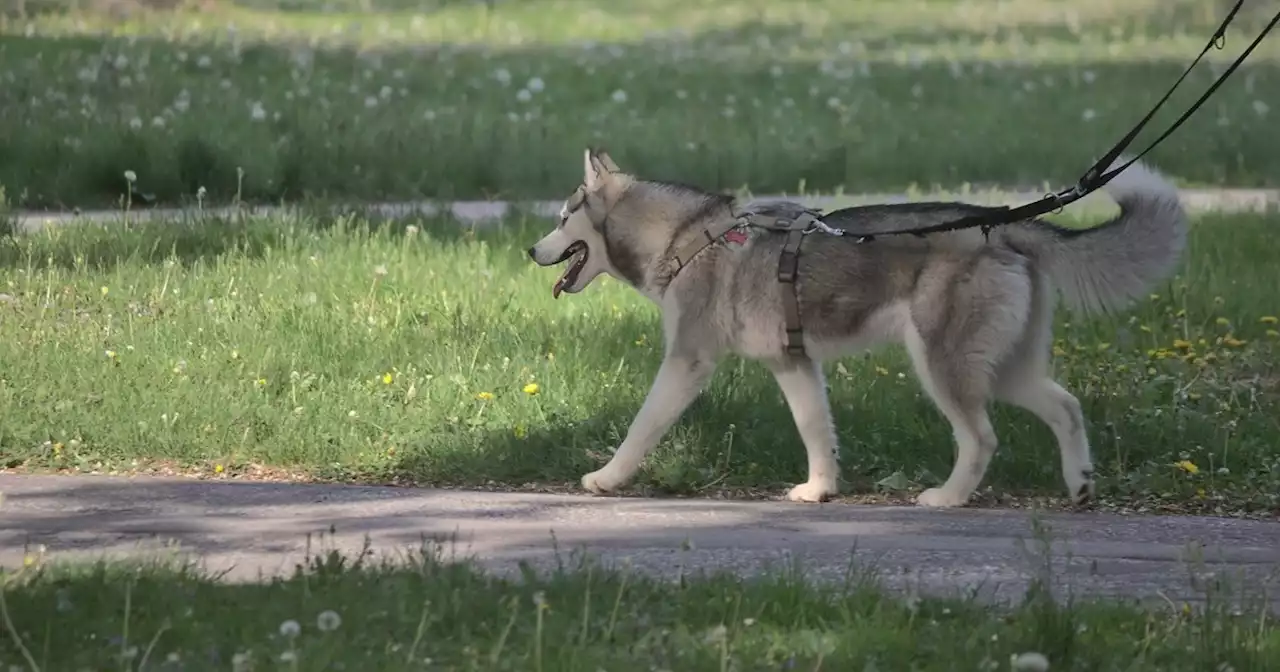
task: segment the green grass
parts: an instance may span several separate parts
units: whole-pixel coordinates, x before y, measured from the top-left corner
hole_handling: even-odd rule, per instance
[[[581,148],[600,144],[637,173],[759,192],[818,190],[861,191],[963,183],[1035,185],[1071,181],[1137,121],[1198,51],[1228,6],[1219,0],[1114,0],[972,2],[909,0],[778,2],[770,0],[441,2],[220,0],[205,11],[111,13],[101,8],[164,4],[137,0],[25,0],[0,21],[0,182],[18,207],[109,206],[117,201],[126,169],[138,173],[140,191],[166,203],[192,201],[201,186],[215,199],[298,200],[309,195],[354,199],[555,197],[578,183]],[[1274,38],[1152,159],[1169,174],[1189,184],[1274,185],[1280,170],[1280,41]],[[1214,61],[1219,69],[1256,34],[1270,9],[1249,4]],[[1154,124],[1171,121],[1210,81],[1213,68],[1201,67]]]
[[[286,578],[248,585],[219,582],[199,571],[163,562],[70,567],[38,564],[0,578],[9,626],[0,628],[0,662],[11,670],[140,669],[163,670],[545,670],[550,671],[749,670],[1037,670],[1010,659],[1040,653],[1053,670],[1263,671],[1280,666],[1280,630],[1262,609],[1221,599],[1224,588],[1206,587],[1207,605],[1200,609],[1176,605],[1144,610],[1132,604],[1071,600],[1055,583],[1038,584],[1020,604],[993,607],[971,599],[901,598],[886,593],[855,567],[843,581],[814,586],[798,564],[749,580],[722,574],[684,576],[678,581],[661,581],[583,560],[566,562],[558,571],[494,578],[463,562],[442,562],[439,548],[429,546],[403,563],[367,564],[334,554],[318,556]]]
[[[553,300],[549,290],[557,273],[531,264],[524,251],[550,223],[515,217],[500,228],[472,229],[447,220],[372,224],[356,217],[318,218],[301,215],[287,219],[67,227],[0,241],[0,407],[0,450],[10,467],[75,471],[173,469],[209,475],[250,475],[282,469],[318,478],[479,486],[568,485],[605,462],[642,402],[660,361],[662,346],[657,309],[622,284],[603,278],[582,295]],[[1058,377],[1083,400],[1104,500],[1131,507],[1173,506],[1216,512],[1277,510],[1280,481],[1277,297],[1275,216],[1204,216],[1193,228],[1188,255],[1177,277],[1119,317],[1081,322],[1059,317],[1056,344]],[[788,484],[805,480],[803,447],[781,395],[762,365],[726,359],[706,392],[652,454],[636,483],[637,491],[690,495],[718,491],[779,493]],[[846,492],[902,494],[936,484],[950,469],[954,449],[947,423],[922,394],[900,347],[828,365]],[[997,405],[993,418],[1002,443],[985,483],[998,496],[1062,495],[1056,445],[1048,428],[1020,410]]]

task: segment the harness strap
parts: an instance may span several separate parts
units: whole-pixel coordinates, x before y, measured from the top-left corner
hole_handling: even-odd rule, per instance
[[[734,218],[714,224],[701,231],[699,235],[676,251],[675,258],[677,265],[677,271],[681,270],[692,261],[695,256],[705,248],[718,240],[727,233],[742,224],[746,216],[740,215]]]
[[[699,235],[676,251],[677,271],[689,264],[696,255],[734,229],[744,225],[773,231],[786,233],[786,239],[780,252],[777,278],[780,283],[787,285],[782,294],[785,328],[785,350],[788,355],[803,356],[805,352],[798,293],[795,285],[798,275],[800,248],[806,234],[821,226],[821,222],[811,213],[802,213],[795,217],[779,217],[756,213],[741,213],[735,217],[712,225],[701,231]]]

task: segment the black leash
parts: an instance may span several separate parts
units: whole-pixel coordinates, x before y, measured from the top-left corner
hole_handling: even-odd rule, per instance
[[[930,234],[974,228],[981,228],[985,236],[993,228],[1034,218],[1061,209],[1106,185],[1121,172],[1140,159],[1166,139],[1206,102],[1236,70],[1280,21],[1280,12],[1276,13],[1271,20],[1244,51],[1182,115],[1138,155],[1111,171],[1106,171],[1132,143],[1172,94],[1211,49],[1222,49],[1225,45],[1225,32],[1244,4],[1244,0],[1238,0],[1202,50],[1165,94],[1137,124],[1081,177],[1074,186],[1046,196],[1039,200],[1013,208],[1003,206],[993,212],[968,216],[948,222],[919,228],[856,234],[857,242],[868,242],[879,236],[909,234],[921,237]],[[848,208],[828,213],[817,219],[822,220],[857,208]]]

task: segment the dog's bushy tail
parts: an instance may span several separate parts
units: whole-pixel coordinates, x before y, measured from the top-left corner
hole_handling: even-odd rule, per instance
[[[1120,213],[1114,218],[1092,228],[1076,230],[1035,222],[1017,227],[1009,233],[1019,242],[1031,244],[1041,265],[1070,308],[1086,314],[1107,312],[1121,307],[1143,295],[1173,272],[1186,245],[1188,218],[1176,188],[1156,171],[1136,161],[1102,188],[1120,207]]]

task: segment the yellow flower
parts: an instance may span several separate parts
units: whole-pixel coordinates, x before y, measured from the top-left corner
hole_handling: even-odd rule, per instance
[[[528,395],[535,395],[539,392],[540,388],[538,384],[533,382],[526,384],[523,388],[523,392]]]
[[[267,380],[264,378],[259,378],[255,381],[255,385],[259,387],[263,387],[267,384]]]
[[[1248,342],[1243,340],[1238,339],[1233,336],[1229,334],[1223,340],[1224,344],[1230,347],[1241,347]]]
[[[1230,321],[1224,317],[1220,317],[1215,320],[1216,324],[1220,326],[1226,326],[1230,324]]]
[[[495,396],[492,392],[482,391],[476,395],[476,399],[483,401],[489,401],[494,400]]]
[[[522,439],[527,436],[527,430],[524,425],[516,425],[513,429],[513,433],[516,438]]]
[[[100,292],[103,297],[107,296],[109,292],[109,288],[107,286],[104,286],[100,287]]]
[[[392,372],[387,372],[383,374],[382,379],[383,384],[390,385],[394,380]]]
[[[225,470],[224,465],[220,464],[215,464],[214,471],[217,474],[222,474]]]
[[[1268,337],[1275,338],[1280,337],[1280,332],[1274,329],[1270,329],[1265,332]]]
[[[1052,355],[1059,357],[1064,356],[1068,353],[1063,348],[1055,344],[1052,349]]]
[[[890,372],[885,368],[880,366],[876,366],[875,370],[877,374],[883,376],[887,376]]]
[[[114,360],[118,358],[118,354],[113,350],[105,350],[105,356],[109,359]]]
[[[1271,324],[1273,325],[1280,321],[1276,316],[1264,316],[1260,318],[1260,322],[1264,324]]]
[[[1193,344],[1188,341],[1181,339],[1175,339],[1173,342],[1173,347],[1178,348],[1176,349],[1186,350],[1191,348]]]
[[[1189,460],[1181,460],[1174,465],[1186,473],[1194,475],[1199,472],[1199,467]]]

